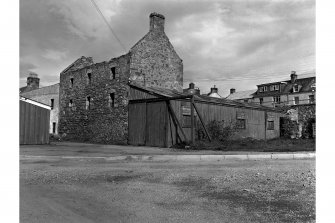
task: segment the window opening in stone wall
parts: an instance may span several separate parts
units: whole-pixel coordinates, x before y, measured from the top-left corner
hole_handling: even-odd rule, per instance
[[[73,107],[73,100],[71,99],[70,98],[69,105],[70,108]]]
[[[54,107],[54,99],[51,99],[51,111]]]
[[[86,110],[89,110],[91,106],[91,99],[89,95],[87,98],[86,96]]]
[[[52,133],[55,134],[56,130],[56,122],[53,122]]]
[[[70,81],[70,87],[72,88],[73,87],[74,79],[75,78],[71,78]]]
[[[112,72],[111,76],[111,79],[116,79],[116,68],[114,67],[111,68],[111,74]]]
[[[298,105],[299,103],[299,97],[294,97],[294,101],[295,105]]]
[[[268,120],[267,123],[267,130],[274,130],[274,121],[272,120]]]
[[[87,84],[91,84],[92,74],[91,73],[87,73]]]
[[[246,129],[246,120],[241,118],[238,118],[236,122],[236,128],[239,129]]]
[[[109,98],[109,107],[115,107],[115,93],[110,93]]]
[[[309,103],[315,103],[315,96],[313,95],[309,95]]]

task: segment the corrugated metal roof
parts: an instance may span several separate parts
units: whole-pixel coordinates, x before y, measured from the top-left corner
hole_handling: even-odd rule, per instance
[[[228,99],[220,98],[216,98],[205,95],[193,95],[193,96],[195,101],[199,101],[213,103],[227,105],[241,107],[259,109],[273,111],[278,112],[280,111],[276,108],[272,108],[264,106],[257,104],[240,102]],[[170,98],[182,96],[187,96],[191,97],[192,95],[191,95],[176,91],[177,90],[164,89],[156,87],[150,87],[146,86],[146,87],[133,83],[129,83],[130,87],[134,87],[143,91],[160,96]]]
[[[253,98],[253,94],[258,90],[256,88],[255,90],[251,90],[236,92],[227,96],[226,99],[234,100],[243,99]]]

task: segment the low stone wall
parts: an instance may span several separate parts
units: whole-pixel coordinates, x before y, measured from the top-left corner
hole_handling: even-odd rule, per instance
[[[286,115],[285,117],[281,119],[281,136],[295,138],[311,138],[315,137],[315,128],[312,126],[315,126],[316,119],[315,112],[315,104],[305,104],[301,105],[298,105],[286,107]]]

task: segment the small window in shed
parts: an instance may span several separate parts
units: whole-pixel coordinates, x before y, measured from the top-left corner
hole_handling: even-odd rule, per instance
[[[267,123],[267,130],[274,130],[274,121],[272,120],[268,120]]]
[[[111,79],[116,79],[116,69],[117,68],[113,67],[111,69]]]
[[[56,132],[56,122],[53,122],[52,133],[55,134]]]
[[[236,128],[239,129],[246,129],[246,120],[244,119],[237,119],[236,124]]]
[[[54,107],[54,99],[51,99],[51,111]]]
[[[91,99],[89,95],[87,98],[86,96],[86,110],[89,110],[91,106]]]
[[[91,84],[92,76],[92,74],[91,73],[87,73],[87,84]]]
[[[191,115],[183,115],[182,118],[182,127],[191,127]]]
[[[73,87],[74,79],[75,78],[71,78],[70,81],[70,87],[72,88]]]
[[[115,107],[115,93],[110,93],[109,98],[109,107]]]

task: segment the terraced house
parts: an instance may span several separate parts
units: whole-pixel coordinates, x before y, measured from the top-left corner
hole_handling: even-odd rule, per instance
[[[291,71],[290,80],[269,83],[257,85],[257,91],[253,95],[253,102],[266,106],[273,107],[288,105],[311,104],[315,104],[316,79],[315,77],[299,78],[295,71]]]

